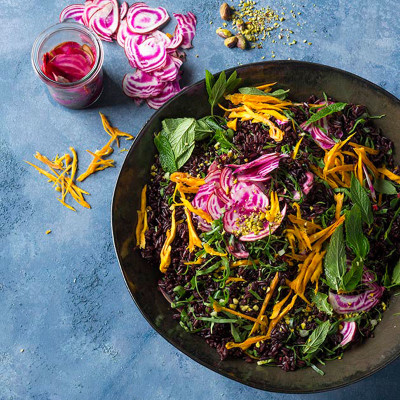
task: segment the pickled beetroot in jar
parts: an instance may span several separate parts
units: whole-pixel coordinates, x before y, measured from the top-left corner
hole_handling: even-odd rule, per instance
[[[46,84],[52,97],[59,103],[69,108],[78,109],[87,107],[94,103],[101,95],[103,88],[103,73],[102,69],[103,59],[103,49],[99,38],[83,25],[72,22],[63,22],[49,28],[40,35],[35,42],[32,52],[32,61],[35,71]]]

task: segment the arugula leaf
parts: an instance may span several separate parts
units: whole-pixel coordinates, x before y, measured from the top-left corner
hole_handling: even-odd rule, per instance
[[[391,282],[391,286],[395,286],[400,285],[400,258],[396,265],[394,269]]]
[[[384,235],[384,239],[387,240],[392,228],[394,222],[400,214],[400,206],[396,211],[393,218],[392,219],[387,230],[386,231]]]
[[[364,265],[361,259],[357,258],[353,260],[351,269],[344,275],[343,282],[343,289],[346,291],[352,291],[356,288],[360,281],[362,277],[363,271],[363,265]]]
[[[306,354],[314,354],[318,351],[325,341],[327,336],[330,329],[331,322],[328,320],[319,325],[313,332],[308,339],[303,349],[303,353]]]
[[[328,246],[327,251],[324,262],[324,268],[328,286],[335,290],[339,290],[343,284],[343,277],[346,271],[346,258],[344,241],[343,234],[343,225],[340,225],[335,231],[332,236]]]
[[[268,94],[261,90],[254,87],[243,87],[238,89],[239,93],[249,95],[260,95],[267,96]]]
[[[289,93],[290,89],[285,90],[283,89],[278,89],[273,92],[267,94],[269,95],[278,98],[278,99],[283,101],[284,100],[287,98],[287,93]]]
[[[214,84],[214,78],[210,72],[206,70],[206,86],[207,92],[209,96],[209,102],[211,106],[211,115],[213,115],[213,111],[215,106],[219,103],[224,94],[230,92],[236,88],[240,84],[241,80],[237,78],[237,73],[235,70],[231,75],[227,81],[225,71],[221,72],[216,82]]]
[[[333,313],[333,308],[329,302],[328,301],[328,295],[324,294],[325,293],[318,292],[316,293],[312,292],[311,298],[312,300],[320,311],[327,313],[328,315],[332,315]]]
[[[351,247],[355,254],[362,259],[365,259],[369,251],[369,242],[363,232],[362,227],[361,211],[358,205],[356,203],[349,212],[346,213],[345,223],[346,233],[346,241],[350,248]]]
[[[389,195],[393,195],[397,194],[397,190],[394,184],[393,185],[390,181],[383,179],[379,179],[375,181],[374,186],[375,190],[380,193]]]
[[[308,124],[314,123],[323,118],[329,115],[343,110],[347,104],[348,103],[343,103],[337,102],[339,103],[334,103],[326,106],[321,109],[312,115],[305,123],[305,125],[310,125]]]
[[[359,124],[363,124],[367,122],[367,120],[361,117],[362,118],[357,119],[354,125],[353,124],[353,128],[348,132],[348,135],[352,134],[356,129]]]
[[[159,153],[160,162],[163,169],[167,172],[172,173],[177,171],[177,167],[175,161],[175,157],[171,146],[166,136],[161,134],[156,135],[154,139],[155,144]]]
[[[221,129],[217,130],[214,136],[214,140],[218,143],[220,144],[220,148],[225,151],[229,151],[230,149],[235,148],[235,147],[231,141],[231,139],[228,135],[228,131],[225,131]]]
[[[373,218],[371,202],[365,190],[361,185],[357,178],[353,174],[351,180],[350,195],[352,200],[354,204],[357,204],[360,209],[363,221],[370,225],[373,221]]]

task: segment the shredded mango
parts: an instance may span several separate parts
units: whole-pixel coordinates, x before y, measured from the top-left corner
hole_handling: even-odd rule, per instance
[[[246,279],[238,277],[230,277],[226,279],[225,283],[228,284],[230,282],[246,282]]]
[[[292,155],[292,159],[296,159],[300,146],[304,138],[304,136],[302,136],[298,142],[297,142]]]
[[[279,281],[279,272],[276,272],[276,273],[270,285],[263,303],[256,321],[253,326],[249,334],[249,336],[251,336],[258,330],[266,309],[270,300]]]
[[[171,223],[171,228],[167,230],[166,237],[166,239],[163,245],[160,255],[160,267],[159,267],[161,272],[164,273],[166,272],[171,262],[171,253],[172,249],[171,244],[175,238],[176,232],[176,222],[175,217],[176,211],[175,207],[173,207]]]
[[[254,322],[258,321],[254,318],[245,314],[238,312],[229,308],[224,307],[218,304],[218,302],[214,301],[213,303],[213,307],[214,311],[218,312],[223,311],[230,313],[239,317],[243,319],[245,319],[249,320],[253,322]],[[266,325],[264,324],[266,323],[262,322],[260,323]]]
[[[200,209],[193,207],[192,205],[187,199],[183,198],[181,200],[183,205],[187,207],[191,212],[199,216],[205,220],[206,222],[211,223],[213,220],[211,216],[206,212]]]
[[[395,182],[400,184],[400,176],[395,174],[387,169],[386,167],[382,168],[379,168],[378,171],[380,173],[387,177],[391,180]]]
[[[204,179],[194,177],[187,173],[177,172],[175,172],[171,174],[170,179],[172,182],[178,183],[182,183],[185,185],[190,187],[195,186],[200,186],[205,184],[206,183]]]
[[[343,204],[344,198],[344,193],[338,193],[334,195],[334,198],[336,202],[335,219],[338,220],[339,220]]]
[[[276,318],[271,320],[266,336],[268,340],[271,336],[271,333],[274,328],[280,321],[293,307],[295,303],[298,296],[297,297],[297,294],[293,296],[291,303],[287,305],[284,309]]]
[[[272,313],[270,317],[271,320],[276,319],[278,316],[282,308],[292,294],[292,291],[290,291],[287,296],[274,305]]]
[[[190,252],[194,252],[196,246],[200,248],[202,247],[202,243],[196,232],[191,216],[190,212],[185,206],[185,212],[187,220],[189,235],[189,241],[188,248]]]
[[[226,253],[222,253],[215,250],[207,243],[203,243],[203,247],[205,251],[209,254],[215,256],[224,257],[228,254]]]
[[[237,122],[238,118],[234,118],[236,119],[230,120],[227,122],[227,127],[235,131],[237,130]]]
[[[240,348],[244,351],[250,347],[251,345],[269,338],[266,334],[261,336],[257,336],[246,339],[244,342],[240,343],[230,342],[226,343],[225,347],[228,349],[235,348]]]

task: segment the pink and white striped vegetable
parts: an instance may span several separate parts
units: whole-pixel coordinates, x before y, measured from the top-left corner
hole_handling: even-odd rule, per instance
[[[134,3],[129,9],[126,17],[129,28],[131,32],[139,34],[147,34],[155,30],[169,21],[169,16],[166,10],[162,7],[152,8],[143,3]]]
[[[384,292],[385,288],[377,284],[374,280],[373,274],[369,271],[365,271],[363,275],[362,282],[366,285],[368,289],[358,294],[350,295],[329,293],[328,299],[335,312],[339,314],[344,314],[362,311],[369,311],[378,304]]]
[[[85,6],[81,4],[72,4],[63,9],[59,17],[60,22],[62,22],[68,19],[72,19],[79,23],[82,22],[82,18],[84,10],[85,10]]]
[[[188,49],[192,48],[192,41],[195,35],[197,21],[195,15],[190,12],[186,15],[182,14],[173,14],[176,19],[178,24],[175,30],[176,35],[180,35],[184,36],[180,45],[183,49]]]
[[[343,321],[345,322],[341,322],[342,327],[339,332],[341,333],[343,337],[341,343],[339,345],[344,346],[349,343],[353,340],[356,334],[357,330],[357,326],[356,322],[352,321],[353,322]]]

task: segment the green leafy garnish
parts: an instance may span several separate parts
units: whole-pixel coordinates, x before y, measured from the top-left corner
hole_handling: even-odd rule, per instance
[[[354,204],[358,205],[359,209],[360,209],[363,221],[370,225],[373,221],[373,218],[371,202],[365,190],[361,185],[359,181],[352,174],[351,180],[350,195],[352,200]]]
[[[225,71],[222,71],[216,82],[214,76],[210,72],[206,70],[206,77],[205,79],[207,92],[209,97],[209,102],[211,106],[211,114],[213,116],[214,108],[220,101],[225,94],[232,91],[241,83],[241,79],[236,77],[238,72],[234,71],[227,80],[226,76]]]
[[[380,193],[388,195],[393,195],[397,194],[397,190],[394,184],[393,185],[390,181],[382,179],[379,179],[375,181],[374,186],[375,190]]]
[[[324,267],[325,273],[327,280],[328,285],[335,290],[339,290],[343,285],[343,277],[346,271],[346,257],[344,240],[343,233],[343,225],[340,225],[335,231],[332,236],[327,248],[327,251],[324,262]]]
[[[327,313],[328,315],[332,315],[333,313],[333,309],[331,305],[328,301],[328,295],[324,294],[325,293],[318,292],[316,293],[312,292],[311,298],[312,300],[320,311]]]
[[[395,286],[400,285],[400,260],[399,260],[396,265],[393,271],[392,279],[391,280],[391,286]]]
[[[249,95],[260,95],[267,96],[268,94],[261,90],[256,88],[257,87],[243,87],[238,89],[239,93]]]
[[[352,261],[352,266],[348,272],[344,275],[343,280],[343,290],[350,292],[351,291],[355,290],[355,289],[358,285],[362,277],[363,271],[363,263],[361,259],[357,258]]]
[[[345,223],[346,233],[346,242],[349,246],[360,259],[365,259],[369,251],[369,242],[363,232],[362,227],[362,220],[361,211],[358,205],[356,203],[350,211],[346,213]]]
[[[162,167],[164,171],[171,173],[176,172],[177,168],[173,151],[171,146],[166,136],[159,134],[154,137],[154,142],[159,153],[160,162]]]
[[[321,109],[317,112],[312,115],[305,123],[305,125],[310,125],[308,124],[314,123],[325,117],[329,115],[343,110],[347,104],[348,103],[344,103],[338,102],[339,103],[334,103],[326,106]]]
[[[274,97],[275,97],[282,101],[286,99],[287,97],[287,93],[289,93],[290,89],[285,90],[283,89],[278,89],[273,92],[267,94]]]
[[[330,329],[331,324],[329,320],[327,320],[319,325],[313,332],[308,339],[304,346],[303,351],[304,354],[314,355],[318,352],[325,341],[327,336]]]
[[[233,136],[233,131],[229,129],[226,131],[220,129],[215,132],[214,139],[216,142],[220,144],[220,148],[225,152],[235,147],[232,142]]]

